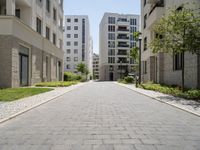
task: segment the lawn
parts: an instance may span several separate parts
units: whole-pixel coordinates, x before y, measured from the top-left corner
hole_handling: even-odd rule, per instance
[[[3,101],[8,102],[23,98],[35,95],[46,92],[53,90],[54,89],[46,88],[11,88],[7,89],[1,89],[0,92],[0,101]]]
[[[78,81],[63,81],[65,82],[61,81],[57,81],[55,82],[44,82],[38,83],[34,86],[41,87],[66,87],[77,84],[78,83],[80,82]]]
[[[159,92],[172,95],[177,97],[181,97],[187,99],[191,99],[200,101],[200,90],[194,89],[188,89],[184,92],[183,93],[179,87],[176,87],[170,86],[158,84],[146,83],[148,84],[143,84],[139,85],[139,87],[147,90],[159,91]]]

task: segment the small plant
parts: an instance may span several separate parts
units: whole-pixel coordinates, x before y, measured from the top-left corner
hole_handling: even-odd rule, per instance
[[[129,76],[128,76],[124,78],[124,81],[127,83],[133,83],[134,82],[134,78]]]

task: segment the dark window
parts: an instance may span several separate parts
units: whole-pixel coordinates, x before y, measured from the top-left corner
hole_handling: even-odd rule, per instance
[[[144,40],[143,45],[144,43],[143,47],[144,45],[144,51],[148,50],[147,49],[147,37],[145,37]]]
[[[21,14],[20,16],[20,9],[16,9],[15,12],[16,17],[20,18]]]
[[[46,0],[46,9],[49,13],[50,11],[50,0]]]
[[[115,17],[108,17],[108,23],[111,24],[115,24]]]
[[[78,26],[74,26],[74,30],[78,30]]]
[[[71,22],[71,19],[69,18],[68,17],[67,22]]]
[[[50,28],[48,27],[46,27],[46,37],[49,41],[50,39]]]
[[[76,18],[75,17],[74,22],[78,22],[78,19]]]
[[[147,17],[147,13],[144,17],[144,30],[146,27]]]
[[[71,30],[71,26],[67,26],[67,30]]]
[[[56,22],[57,18],[57,13],[55,7],[53,10],[53,18]]]
[[[57,34],[53,33],[53,44],[56,45],[56,35]]]
[[[115,26],[113,26],[109,25],[108,27],[108,31],[111,32],[115,32]]]
[[[177,53],[179,54],[174,54],[173,59],[173,63],[174,61],[173,65],[173,69],[176,70],[182,70],[183,62],[182,64],[183,60],[183,53]]]
[[[39,34],[43,33],[42,32],[42,22],[38,17],[36,20],[36,29]]]
[[[144,1],[144,7],[146,5],[147,1],[145,0]]]

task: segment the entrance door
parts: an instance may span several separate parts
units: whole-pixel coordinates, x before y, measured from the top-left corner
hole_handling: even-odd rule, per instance
[[[109,80],[112,81],[113,81],[113,72],[110,72],[109,75]]]
[[[20,73],[20,85],[23,86],[28,86],[28,56],[23,54],[19,54],[19,64],[20,66],[19,67],[20,71],[19,69]]]

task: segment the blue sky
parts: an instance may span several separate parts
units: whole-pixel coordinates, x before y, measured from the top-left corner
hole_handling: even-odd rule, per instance
[[[90,26],[91,35],[93,38],[93,40],[94,52],[98,53],[99,51],[99,24],[102,18],[104,13],[107,12],[119,13],[128,14],[140,14],[140,0],[64,0],[64,9],[65,15],[87,15],[89,16]]]

